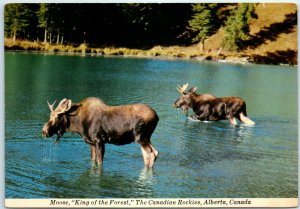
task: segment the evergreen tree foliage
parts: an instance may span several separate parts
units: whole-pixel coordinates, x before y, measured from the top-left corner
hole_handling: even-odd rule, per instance
[[[12,37],[17,33],[19,38],[27,38],[31,40],[44,40],[44,42],[65,43],[86,43],[99,46],[106,45],[114,46],[141,47],[149,47],[157,45],[185,44],[189,42],[179,36],[186,28],[189,17],[190,19],[191,9],[190,4],[181,4],[133,3],[117,4],[113,3],[89,4],[64,4],[43,3],[39,4],[12,4],[5,7],[5,31],[6,37]],[[25,17],[20,11],[29,6],[30,5],[29,16]]]
[[[139,47],[146,48],[152,47],[155,45],[185,45],[195,42],[201,42],[203,47],[206,39],[215,33],[223,22],[223,18],[229,16],[226,14],[219,15],[220,8],[226,8],[227,4],[204,3],[192,4],[186,3],[182,4],[156,3],[109,3],[89,4],[85,3],[77,4],[66,4],[44,3],[37,4],[19,3],[14,3],[5,5],[5,37],[33,40],[43,40],[44,42],[76,44],[85,43],[95,46]],[[254,4],[248,4],[244,3],[237,6],[232,12],[225,23],[226,37],[224,40],[224,45],[231,50],[239,50],[243,45],[243,41],[248,39],[249,28],[248,24],[253,15],[254,8]],[[189,37],[184,35],[189,33]]]
[[[198,4],[193,4],[192,7],[193,14],[192,18],[189,22],[189,28],[193,33],[192,37],[193,35],[192,41],[195,42],[201,41],[203,48],[204,46],[204,41],[210,36],[215,33],[218,26],[218,21],[216,15],[217,4],[215,3],[200,3]]]
[[[249,33],[249,23],[252,18],[255,17],[254,11],[255,4],[247,3],[240,3],[237,8],[233,10],[227,21],[225,25],[225,29],[226,35],[223,42],[224,47],[229,50],[234,51],[238,51],[243,48],[243,43],[250,38]]]
[[[16,3],[18,4],[7,4],[5,7],[5,16],[4,21],[5,27],[4,29],[5,33],[5,37],[10,37],[14,40],[16,40],[17,36],[21,36],[26,34],[26,30],[29,25],[30,10],[28,6],[20,3]]]
[[[53,34],[54,35],[59,38],[59,36],[61,32],[64,25],[63,17],[63,13],[61,11],[62,5],[45,3],[41,3],[39,9],[37,12],[38,24],[39,22],[38,27],[44,29],[44,42],[50,41],[48,42],[52,43],[53,38]],[[56,32],[56,34],[52,33]]]

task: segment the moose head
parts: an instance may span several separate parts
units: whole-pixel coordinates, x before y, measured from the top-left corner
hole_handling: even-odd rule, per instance
[[[180,108],[185,112],[187,113],[188,108],[191,108],[192,106],[193,101],[192,100],[192,95],[196,92],[197,88],[198,87],[193,87],[188,91],[186,93],[186,90],[189,84],[187,83],[182,86],[182,87],[178,85],[177,89],[178,91],[181,95],[181,97],[175,101],[174,106],[176,108]]]
[[[56,100],[52,105],[47,101],[50,111],[51,111],[49,120],[48,121],[43,127],[42,132],[43,136],[48,137],[50,137],[54,135],[55,133],[57,136],[57,140],[62,136],[65,131],[66,127],[66,123],[67,123],[64,117],[64,113],[65,113],[71,109],[72,105],[72,101],[69,99],[63,99],[58,105],[55,110],[54,108],[53,108],[56,102]]]

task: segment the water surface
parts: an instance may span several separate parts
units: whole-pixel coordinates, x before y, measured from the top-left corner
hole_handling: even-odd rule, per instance
[[[55,55],[5,52],[5,198],[135,198],[139,197],[150,198],[167,198],[186,197],[190,198],[221,197],[298,197],[297,166],[297,72],[294,67],[258,65],[237,65],[209,62],[149,59]],[[111,105],[138,103],[148,104],[156,110],[161,119],[152,137],[152,144],[161,152],[153,170],[144,168],[140,147],[136,143],[124,146],[107,145],[103,168],[96,167],[90,162],[89,146],[76,134],[66,133],[57,146],[53,145],[54,139],[43,139],[41,135],[42,126],[49,119],[49,111],[46,101],[53,102],[69,97],[75,103],[88,96],[99,97]],[[233,95],[242,97],[246,100],[248,115],[256,122],[256,126],[230,125],[227,121],[204,123],[187,120],[183,114],[172,108],[172,104],[180,96],[175,87],[186,82],[198,87],[198,93],[209,93],[219,96]]]

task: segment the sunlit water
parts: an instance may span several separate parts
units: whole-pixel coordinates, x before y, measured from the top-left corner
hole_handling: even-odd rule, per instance
[[[51,55],[5,52],[5,198],[135,198],[139,197],[150,198],[165,198],[188,197],[193,198],[216,197],[297,197],[297,85],[297,70],[293,67],[254,65],[233,65],[221,63],[173,60],[146,59]],[[144,168],[140,147],[136,144],[121,146],[107,145],[104,164],[101,169],[90,162],[89,146],[76,134],[66,133],[58,145],[54,146],[54,139],[44,139],[41,135],[42,126],[48,120],[49,110],[46,101],[51,102],[65,98],[71,98],[75,103],[88,96],[101,97],[107,104],[116,105],[134,103],[146,103],[156,110],[160,118],[158,125],[152,137],[152,143],[159,150],[160,154],[153,169]],[[172,108],[172,104],[180,96],[175,87],[186,82],[198,87],[198,93],[211,93],[218,96],[236,95],[246,99],[248,115],[256,122],[256,126],[231,125],[226,121],[205,123],[190,121],[179,111]]]

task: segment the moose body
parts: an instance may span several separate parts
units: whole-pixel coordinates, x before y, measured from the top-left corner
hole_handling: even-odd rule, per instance
[[[136,104],[117,106],[108,106],[101,100],[97,98],[91,97],[83,100],[79,103],[72,103],[72,101],[68,99],[63,99],[55,110],[53,110],[53,105],[48,104],[51,111],[49,122],[43,126],[43,136],[50,137],[56,134],[57,136],[57,140],[66,132],[74,132],[80,134],[86,143],[90,145],[91,153],[91,159],[96,161],[98,164],[102,164],[105,151],[105,144],[108,143],[118,145],[123,145],[135,142],[141,145],[142,152],[145,165],[149,167],[153,166],[154,162],[158,155],[158,151],[153,147],[150,141],[150,138],[155,129],[159,119],[155,111],[147,105],[141,104]]]
[[[175,102],[174,107],[179,108],[187,112],[189,108],[193,109],[195,115],[192,116],[192,119],[203,121],[212,121],[223,120],[228,119],[231,124],[237,124],[235,117],[244,123],[251,125],[256,124],[252,120],[247,117],[246,107],[246,103],[242,98],[238,97],[224,97],[218,98],[210,94],[204,94],[200,95],[196,93],[197,88],[195,87],[191,88],[189,91],[185,92],[186,88],[187,88],[188,84],[182,86],[176,89],[183,95]]]

